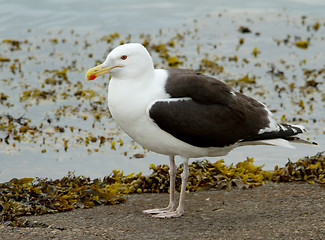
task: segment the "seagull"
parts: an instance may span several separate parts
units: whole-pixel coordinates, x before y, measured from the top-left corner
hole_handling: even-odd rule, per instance
[[[170,166],[170,194],[169,205],[164,208],[145,210],[145,213],[157,218],[171,218],[183,216],[184,210],[185,192],[189,173],[188,162],[189,158],[224,156],[237,147],[248,145],[273,145],[293,148],[287,139],[294,135],[305,132],[305,128],[299,125],[285,124],[279,124],[272,117],[272,113],[263,103],[234,90],[224,83],[214,78],[192,70],[174,68],[164,69],[155,69],[152,58],[146,48],[138,43],[128,43],[114,48],[103,63],[87,71],[86,76],[86,81],[93,80],[99,76],[106,74],[111,76],[108,89],[108,105],[111,113],[118,126],[138,143],[150,151],[169,156]],[[175,181],[176,175],[175,156],[180,156],[183,164],[182,181],[178,206],[175,195]]]

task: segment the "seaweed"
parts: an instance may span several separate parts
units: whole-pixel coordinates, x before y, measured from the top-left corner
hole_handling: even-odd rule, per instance
[[[29,215],[39,215],[49,213],[54,213],[68,211],[77,208],[88,208],[103,204],[116,204],[125,201],[125,200],[115,188],[106,188],[106,185],[101,181],[97,179],[91,180],[88,178],[81,176],[76,176],[72,173],[67,173],[69,174],[61,179],[52,180],[45,178],[25,178],[19,179],[13,178],[8,182],[0,184],[0,199],[1,223],[9,221],[13,223],[16,226],[20,226],[23,224],[17,217]]]

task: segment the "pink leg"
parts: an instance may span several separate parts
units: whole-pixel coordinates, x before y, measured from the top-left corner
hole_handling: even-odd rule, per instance
[[[143,212],[146,214],[157,214],[161,213],[170,212],[174,211],[176,207],[175,190],[176,169],[175,160],[174,161],[174,156],[170,156],[170,168],[169,172],[170,176],[170,200],[169,204],[166,208],[154,209],[144,210]]]
[[[176,211],[163,212],[153,216],[153,217],[160,218],[173,218],[182,216],[184,212],[185,194],[187,184],[187,180],[189,175],[188,162],[188,158],[181,158],[183,159],[183,163],[184,169],[181,175],[182,179],[182,181],[180,197],[178,208],[177,207]]]

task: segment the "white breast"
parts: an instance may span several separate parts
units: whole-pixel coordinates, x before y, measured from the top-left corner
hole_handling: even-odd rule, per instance
[[[162,73],[156,75],[155,79],[138,79],[124,80],[116,79],[112,78],[109,85],[108,94],[108,105],[112,115],[115,120],[126,133],[128,133],[134,129],[133,125],[138,123],[142,121],[146,114],[146,110],[149,104],[153,101],[157,99],[162,99],[170,97],[164,91],[165,78],[162,71]]]
[[[156,139],[157,132],[161,131],[148,116],[147,111],[148,106],[154,101],[158,99],[164,99],[169,98],[169,95],[164,92],[164,87],[167,76],[167,72],[164,70],[156,70],[155,79],[137,79],[127,80],[111,79],[108,92],[108,103],[111,114],[116,122],[130,137],[143,146],[154,151],[157,149],[152,149],[151,139],[148,141],[148,136],[151,136]]]

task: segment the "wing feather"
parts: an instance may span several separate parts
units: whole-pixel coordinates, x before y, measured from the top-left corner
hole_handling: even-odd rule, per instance
[[[270,133],[259,134],[259,131],[270,127],[270,113],[263,104],[251,98],[233,90],[226,84],[216,79],[190,70],[178,69],[173,68],[168,70],[168,77],[165,87],[166,92],[172,97],[169,99],[164,99],[155,101],[148,110],[150,118],[163,130],[183,141],[192,145],[200,147],[221,147],[228,146],[237,142],[242,141],[268,139],[282,137],[274,132]]]
[[[171,96],[172,101],[168,99],[157,101],[150,106],[149,115],[160,128],[179,139],[195,146],[206,147],[221,147],[233,144],[244,138],[258,133],[259,129],[268,126],[267,112],[262,104],[257,101],[242,94],[234,91],[224,83],[216,79],[190,70],[176,69],[168,69],[168,77],[165,88],[167,93]]]

